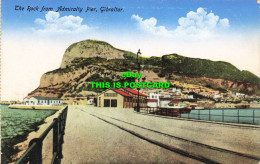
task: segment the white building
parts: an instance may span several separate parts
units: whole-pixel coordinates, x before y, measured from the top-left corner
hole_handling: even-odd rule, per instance
[[[159,107],[169,107],[169,104],[172,100],[172,98],[162,97],[161,96],[159,103]]]
[[[218,94],[215,94],[213,97],[214,99],[218,99],[222,97]]]
[[[245,94],[237,92],[234,94],[237,96],[241,96],[239,97],[245,96]]]
[[[188,99],[194,99],[194,96],[191,94],[189,94],[188,97]]]
[[[147,106],[154,107],[169,107],[168,103],[172,100],[172,97],[170,93],[164,92],[151,92],[149,95],[149,99],[147,101]]]
[[[23,101],[25,105],[29,105],[30,103],[30,98],[25,97],[23,100]]]
[[[152,107],[153,106],[154,107],[159,107],[159,102],[160,98],[159,100],[160,96],[160,93],[158,92],[152,92],[150,93],[149,94],[149,99],[152,101],[153,100],[157,100],[156,103],[156,106],[152,104],[154,104],[156,102],[149,102],[149,105],[147,104],[148,105],[146,106],[152,105],[152,106],[149,106]]]
[[[183,108],[187,107],[187,104],[186,103],[179,100],[174,100],[172,101],[168,104],[172,107],[179,108]]]
[[[24,98],[24,104],[27,105],[61,105],[62,103],[62,99],[55,97],[42,97],[35,96],[28,98]]]
[[[159,99],[160,93],[158,92],[152,92],[149,94],[149,98],[152,99]]]
[[[171,98],[172,97],[170,93],[165,92],[161,92],[160,95],[160,97],[167,98]]]
[[[94,101],[94,100],[95,99],[91,98],[87,100],[87,102],[89,105],[93,105]]]
[[[158,100],[156,99],[147,99],[147,106],[150,107],[158,107]]]

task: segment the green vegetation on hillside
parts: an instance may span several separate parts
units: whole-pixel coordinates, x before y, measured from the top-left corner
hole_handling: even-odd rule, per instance
[[[250,72],[245,70],[241,71],[231,64],[227,62],[219,61],[213,61],[205,59],[194,58],[190,58],[186,57],[176,54],[166,55],[159,57],[153,56],[149,58],[140,57],[141,64],[146,65],[157,66],[161,71],[155,69],[153,70],[161,75],[159,76],[164,76],[169,75],[173,73],[181,75],[190,76],[207,77],[216,78],[220,78],[234,80],[243,81],[247,82],[260,84],[260,80],[259,77]],[[126,59],[136,63],[137,61],[136,54],[126,51],[124,55]]]
[[[143,65],[161,66],[162,64],[161,57],[153,56],[148,58],[148,57],[139,56],[139,62]],[[137,55],[131,52],[125,51],[124,53],[124,57],[130,62],[135,63],[137,62]]]
[[[161,57],[157,57],[153,56],[149,58],[140,57],[140,61],[143,66],[143,69],[151,70],[151,69],[161,77],[168,77],[172,74],[175,74],[187,76],[204,77],[219,78],[240,81],[248,82],[253,83],[260,84],[260,80],[259,77],[250,72],[245,70],[241,71],[231,64],[226,62],[220,61],[213,61],[204,59],[194,58],[190,58],[186,57],[176,54],[171,54],[169,55],[165,55]],[[72,71],[74,66],[76,68],[82,67],[90,65],[97,64],[101,65],[110,70],[118,71],[122,72],[137,69],[137,61],[136,54],[129,52],[125,52],[124,56],[126,59],[109,59],[97,57],[91,58],[75,58],[71,63],[71,65],[63,69],[57,69],[47,73],[66,73]]]
[[[226,62],[220,61],[214,61],[203,59],[194,58],[190,58],[182,56],[176,54],[172,54],[170,55],[166,55],[162,56],[163,70],[168,73],[170,73],[174,72],[178,74],[189,76],[200,76],[205,77],[220,78],[234,80],[239,80],[247,82],[256,83],[260,84],[260,80],[259,77],[248,71],[241,71],[231,64]]]
[[[213,61],[205,59],[193,58],[186,57],[176,54],[163,55],[165,56],[159,57],[153,56],[148,58],[148,57],[139,56],[139,60],[143,68],[141,69],[152,70],[156,73],[161,77],[169,77],[173,74],[194,77],[202,77],[219,78],[232,80],[239,81],[249,82],[251,83],[260,84],[260,78],[252,73],[248,71],[241,71],[231,64],[226,62],[220,61]],[[122,71],[137,70],[137,55],[134,53],[128,51],[124,51],[124,55],[125,59],[109,59],[97,57],[91,58],[86,58],[78,57],[73,60],[70,65],[63,69],[57,69],[51,72],[54,73],[66,73],[71,71],[75,68],[84,67],[88,65],[98,64],[104,66],[106,69],[124,72]],[[70,51],[73,47],[78,46],[85,46],[90,44],[100,44],[110,46],[114,48],[113,46],[105,42],[96,40],[86,40],[79,42],[75,43],[68,47],[66,51]]]

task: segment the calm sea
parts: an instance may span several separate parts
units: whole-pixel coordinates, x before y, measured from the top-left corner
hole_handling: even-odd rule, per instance
[[[260,125],[260,109],[205,109],[201,110],[190,110],[192,111],[188,114],[181,114],[181,117],[186,118],[197,119],[202,120],[206,120],[222,122],[235,123],[243,124],[247,124]]]
[[[18,152],[18,150],[13,148],[13,146],[21,142],[25,141],[29,133],[38,129],[38,126],[43,123],[44,123],[45,118],[55,113],[57,111],[49,110],[34,110],[16,109],[12,109],[8,108],[8,105],[1,105],[1,148],[2,150],[1,163],[5,164],[10,162],[10,157]]]

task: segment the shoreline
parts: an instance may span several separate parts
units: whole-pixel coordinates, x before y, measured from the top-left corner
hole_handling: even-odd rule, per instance
[[[43,120],[42,119],[41,124],[38,124],[37,129],[29,133],[23,141],[18,143],[15,145],[13,145],[13,149],[18,151],[16,153],[10,156],[11,161],[13,161],[10,163],[15,163],[23,154],[27,149],[30,141],[34,138],[35,138],[39,137],[46,128],[52,123],[53,119],[57,117],[62,110],[60,110],[55,113],[47,117]]]
[[[247,104],[243,104],[239,103],[240,104],[228,103],[215,103],[215,107],[213,108],[220,108],[218,109],[226,108],[239,109],[243,109],[245,108],[238,108],[235,106],[240,105],[249,105],[249,107],[245,109],[249,109],[259,108],[260,110],[260,104],[254,104],[256,103],[249,104],[251,103]]]
[[[7,140],[6,143],[0,143],[5,146],[3,147],[9,147],[7,148],[9,152],[5,154],[7,155],[11,155],[9,156],[4,156],[5,159],[3,159],[3,155],[1,160],[7,161],[9,162],[13,162],[13,156],[14,156],[18,153],[20,152],[19,148],[15,147],[15,145],[16,145],[23,142],[27,140],[28,135],[32,132],[30,131],[25,131],[23,135],[19,135],[13,138],[5,139]],[[34,130],[32,131],[37,131],[39,128],[39,126],[45,123],[44,120],[42,120],[40,121],[35,123],[30,127]],[[51,117],[54,114],[56,113],[54,113],[47,117]],[[18,142],[18,143],[16,142],[17,140]]]
[[[8,108],[19,109],[23,109],[27,110],[25,109],[36,110],[60,110],[64,108],[64,106],[36,106],[22,105],[9,105]]]

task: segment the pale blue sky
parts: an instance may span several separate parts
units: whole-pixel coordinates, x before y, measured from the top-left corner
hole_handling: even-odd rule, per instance
[[[26,0],[2,0],[2,16],[3,30],[22,30],[36,26],[34,20],[38,18],[44,18],[45,12],[27,12],[26,10],[28,6],[39,6],[40,8],[43,6],[56,8],[60,6],[73,7],[79,6],[85,8],[88,6],[97,8],[98,9],[103,6],[114,7],[114,6],[123,8],[125,12],[117,13],[96,13],[60,12],[60,16],[70,15],[79,16],[84,19],[83,20],[82,24],[87,24],[90,26],[99,27],[100,29],[108,27],[113,28],[122,28],[122,30],[133,30],[133,23],[129,19],[133,14],[137,14],[143,18],[147,19],[154,16],[158,20],[158,25],[162,25],[167,27],[170,29],[175,29],[178,25],[178,19],[185,16],[190,11],[195,11],[200,7],[205,8],[208,12],[212,11],[213,13],[221,18],[228,18],[231,25],[232,30],[243,30],[244,28],[251,29],[259,25],[259,14],[260,6],[256,4],[256,0],[160,0],[135,0],[129,1],[123,0],[119,1],[113,0],[97,0],[93,1],[87,0],[68,1],[60,0],[53,1],[53,0],[34,1]],[[25,11],[14,11],[15,5],[20,5],[25,7]]]

